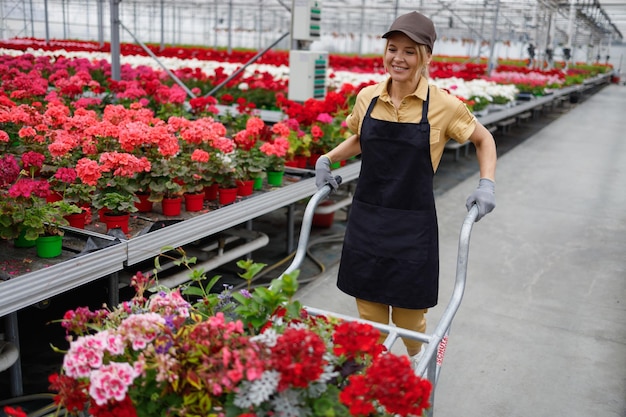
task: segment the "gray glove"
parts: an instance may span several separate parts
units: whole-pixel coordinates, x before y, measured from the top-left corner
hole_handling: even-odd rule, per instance
[[[477,189],[466,199],[466,207],[468,212],[475,203],[478,208],[478,215],[475,222],[477,222],[483,217],[494,209],[496,204],[495,201],[495,183],[489,179],[481,178]]]
[[[336,180],[333,176],[330,168],[331,162],[329,158],[325,155],[321,155],[318,159],[315,166],[316,184],[318,190],[327,184],[328,184],[335,190],[339,187]]]

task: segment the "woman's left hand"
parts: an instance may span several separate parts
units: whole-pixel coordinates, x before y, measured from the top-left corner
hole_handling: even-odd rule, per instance
[[[495,199],[495,184],[492,180],[485,178],[481,178],[479,181],[479,185],[475,191],[466,199],[466,207],[468,212],[475,203],[478,208],[478,214],[476,219],[476,223],[483,217],[494,209],[496,204]]]

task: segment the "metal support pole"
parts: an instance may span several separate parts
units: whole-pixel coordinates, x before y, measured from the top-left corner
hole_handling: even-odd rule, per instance
[[[113,308],[113,307],[117,306],[120,302],[119,295],[119,272],[111,273],[108,278],[109,282],[109,306]]]
[[[228,15],[228,31],[227,40],[228,38],[227,47],[227,51],[229,55],[232,53],[232,34],[233,12],[233,0],[229,0]]]
[[[87,37],[89,39],[91,39],[91,31],[90,18],[91,14],[89,2],[87,0],[85,3],[85,13]]]
[[[165,28],[164,17],[165,13],[164,8],[164,0],[160,0],[160,22],[161,26],[160,28],[161,32],[160,37],[160,50],[162,51],[164,48],[164,36]]]
[[[214,40],[213,44],[216,48],[218,44],[218,27],[219,23],[218,10],[218,3],[219,2],[215,1],[215,6],[214,31],[213,29],[214,36]]]
[[[35,37],[34,30],[34,26],[33,7],[33,1],[31,0],[29,0],[30,12],[30,17],[31,33],[31,37],[33,38]]]
[[[50,38],[49,27],[49,19],[48,4],[48,0],[44,0],[44,8],[45,28],[45,41],[46,45],[49,45]]]
[[[257,49],[261,48],[263,44],[263,0],[259,0],[259,6],[258,10],[259,16],[257,20],[257,33],[258,37],[257,42]]]
[[[253,231],[253,220],[251,219],[245,222],[245,229],[249,231]],[[245,255],[247,260],[253,259],[252,258],[252,252],[250,252]],[[248,243],[252,240],[250,239],[246,239],[246,243]]]
[[[494,20],[493,25],[491,41],[488,68],[488,74],[491,74],[495,67],[494,59],[495,43],[496,43],[497,31],[500,7],[500,0],[496,0],[496,8]]]
[[[98,24],[98,39],[100,48],[104,47],[104,19],[103,2],[106,0],[98,0],[97,4]]]
[[[66,0],[61,0],[62,16],[63,37],[65,39],[67,39],[66,17],[65,1]]]
[[[574,23],[576,12],[575,2],[574,4],[573,0],[570,4],[568,27],[567,34],[568,38],[567,42],[566,47],[570,52],[570,58],[566,60],[566,69],[569,65],[570,61],[573,62],[573,43],[572,43],[574,32]]]
[[[286,246],[286,250],[288,254],[294,250],[295,246],[294,242],[296,241],[294,236],[295,232],[295,205],[293,203],[287,206],[287,233]]]
[[[23,395],[23,387],[21,363],[21,358],[18,357],[17,361],[13,364],[9,370],[10,378],[10,389],[12,397],[18,397]],[[15,345],[20,352],[19,337],[19,330],[17,312],[13,312],[5,316],[5,328],[7,340]]]
[[[172,36],[172,40],[171,42],[174,46],[177,42],[176,37],[177,39],[176,22],[176,17],[177,9],[175,3],[172,3],[171,20]]]
[[[137,1],[134,1],[133,4],[133,15],[134,31],[137,32],[138,30],[137,23],[138,25],[139,20],[137,12]]]
[[[360,23],[359,44],[359,54],[362,55],[363,53],[363,38],[365,30],[365,0],[362,0],[361,10]]]
[[[119,28],[120,24],[119,15],[119,4],[121,0],[110,0],[110,15],[111,37],[111,79],[118,81],[121,79],[120,46],[120,41]]]

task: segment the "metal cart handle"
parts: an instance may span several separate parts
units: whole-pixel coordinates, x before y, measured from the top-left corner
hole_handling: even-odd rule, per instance
[[[333,190],[332,186],[326,184],[313,195],[306,206],[302,222],[300,235],[298,241],[298,245],[292,262],[286,270],[281,275],[289,274],[300,267],[306,255],[311,229],[315,209],[316,209],[320,202],[328,196]],[[342,181],[341,176],[335,176],[335,180],[339,186]]]
[[[436,381],[438,375],[436,375],[436,353],[441,342],[448,333],[452,322],[462,300],[466,284],[470,237],[472,228],[478,216],[478,209],[477,205],[473,205],[466,216],[461,228],[458,247],[457,263],[455,285],[450,300],[429,340],[424,356],[424,360],[420,361],[415,372],[419,375],[424,375],[428,366],[431,379]]]

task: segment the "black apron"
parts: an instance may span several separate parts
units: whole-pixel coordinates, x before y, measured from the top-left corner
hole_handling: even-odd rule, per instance
[[[353,200],[347,225],[337,283],[339,289],[356,298],[398,307],[414,309],[430,308],[437,304],[439,266],[438,229],[433,190],[433,169],[430,152],[430,126],[428,122],[428,99],[423,103],[421,123],[401,123],[373,119],[370,115],[377,101],[377,96],[370,103],[363,121],[360,138],[361,148],[361,171]]]

